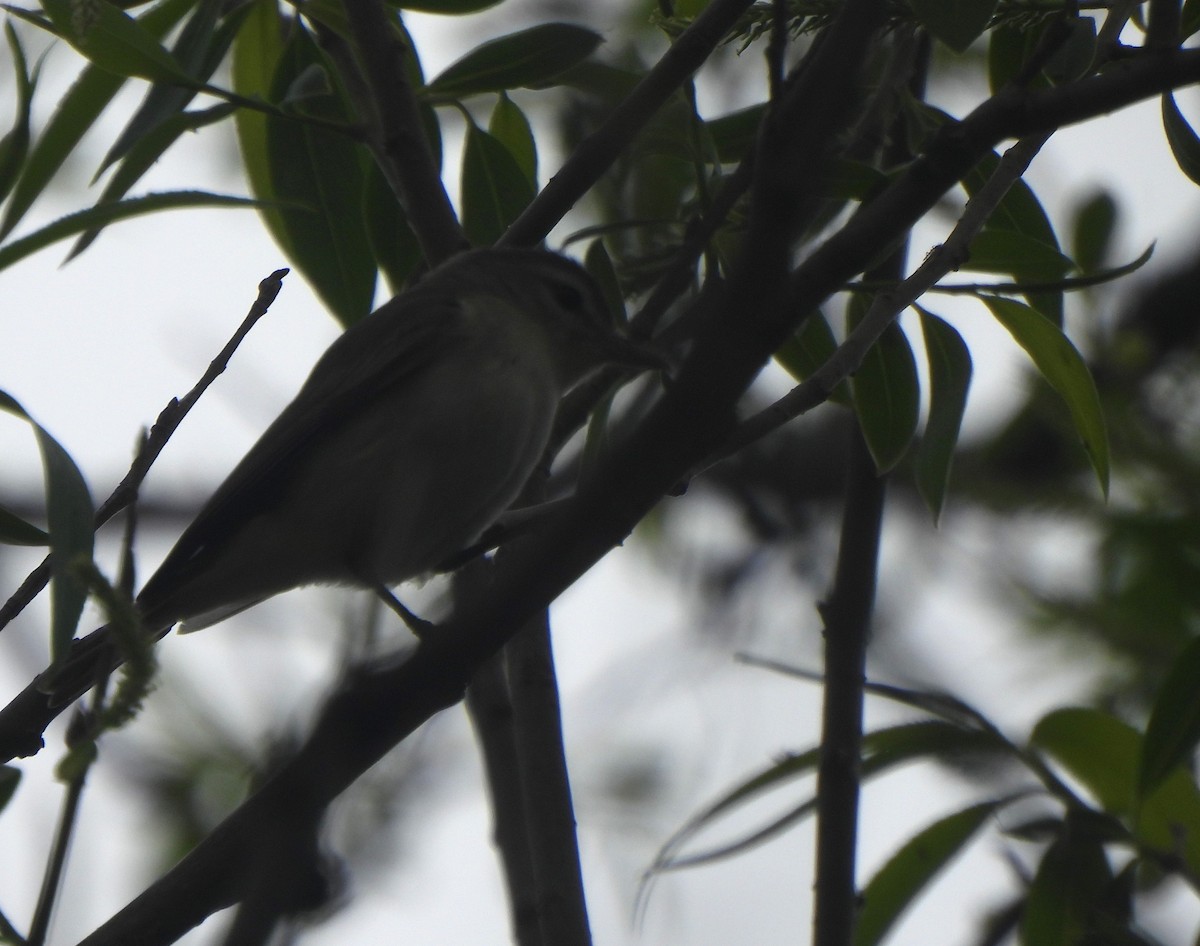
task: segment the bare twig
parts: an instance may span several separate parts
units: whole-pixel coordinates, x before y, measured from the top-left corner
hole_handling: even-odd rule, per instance
[[[281,268],[260,282],[258,296],[240,326],[192,389],[181,399],[172,399],[162,410],[123,480],[95,513],[94,528],[100,527],[133,501],[142,482],[173,433],[205,391],[226,368],[234,352],[255,324],[266,312],[280,290],[289,269]],[[50,571],[48,558],[31,572],[0,609],[0,632],[40,593],[49,579]]]

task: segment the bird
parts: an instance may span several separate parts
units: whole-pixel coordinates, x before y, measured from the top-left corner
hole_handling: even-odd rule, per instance
[[[183,630],[199,630],[288,589],[315,584],[356,586],[379,590],[424,575],[476,540],[513,503],[546,449],[561,396],[595,370],[611,363],[641,370],[667,367],[659,351],[619,334],[600,288],[581,266],[565,257],[542,249],[486,248],[459,253],[343,333],[318,360],[303,386],[209,498],[134,600],[145,632],[158,639],[179,623]],[[51,667],[38,686],[55,707],[75,700],[120,659],[102,629],[78,641],[61,667]]]

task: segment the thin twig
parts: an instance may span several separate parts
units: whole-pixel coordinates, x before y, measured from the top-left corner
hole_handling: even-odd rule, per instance
[[[192,389],[181,399],[173,398],[160,413],[126,475],[95,513],[93,528],[97,529],[132,502],[151,467],[179,425],[206,390],[225,369],[237,348],[255,324],[267,311],[280,290],[283,278],[290,270],[282,267],[260,282],[258,296],[240,326]],[[0,632],[40,593],[49,579],[50,571],[48,558],[31,572],[0,609]]]
[[[944,243],[934,247],[915,271],[892,289],[876,294],[867,314],[843,342],[816,372],[773,404],[741,423],[714,455],[705,461],[704,468],[722,458],[732,454],[827,400],[834,390],[857,370],[866,354],[891,323],[908,307],[928,291],[947,273],[958,268],[968,257],[969,245],[1016,180],[1020,178],[1050,135],[1046,133],[1021,140],[1007,151],[993,174],[968,202],[958,222]]]

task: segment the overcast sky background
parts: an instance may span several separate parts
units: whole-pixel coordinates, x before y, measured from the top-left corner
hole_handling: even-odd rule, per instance
[[[734,663],[727,643],[698,649],[694,629],[715,618],[660,575],[636,540],[608,557],[555,606],[553,620],[595,942],[599,944],[788,944],[806,941],[810,912],[812,830],[808,824],[757,852],[657,883],[641,930],[630,922],[637,877],[670,831],[707,801],[783,751],[809,748],[818,732],[818,693],[810,687]],[[61,268],[65,243],[0,274],[0,388],[15,396],[73,454],[100,500],[123,474],[138,429],[199,376],[253,302],[258,281],[285,262],[251,210],[205,210],[148,217],[113,227],[82,257]],[[507,920],[470,733],[458,708],[439,717],[441,789],[416,816],[420,829],[403,832],[403,870],[361,876],[352,883],[357,901],[304,942],[502,943],[507,939]],[[1018,735],[1046,708],[1070,700],[1063,687],[1087,683],[1007,628],[989,595],[988,549],[996,537],[956,510],[952,496],[942,523],[943,556],[925,566],[931,579],[908,607],[904,639],[929,655],[931,680],[952,676],[987,711]],[[146,485],[150,495],[205,496],[288,400],[338,328],[295,273],[274,305],[173,440]],[[166,691],[177,666],[202,667],[212,686],[186,695],[248,738],[265,715],[302,720],[323,691],[337,645],[321,636],[354,597],[305,592],[286,596],[201,635],[165,641]],[[1155,102],[1056,136],[1034,165],[1030,178],[1054,219],[1101,182],[1117,187],[1123,222],[1115,258],[1126,261],[1158,239],[1158,266],[1170,260],[1172,247],[1195,240],[1198,200],[1166,149]],[[54,943],[72,943],[136,894],[149,877],[140,841],[152,827],[140,800],[102,758],[88,794]],[[862,816],[863,881],[908,835],[975,796],[969,788],[931,769],[908,769],[867,787]],[[961,943],[1009,879],[994,837],[977,844],[894,936],[897,946]],[[49,840],[58,802],[50,771],[58,753],[53,748],[22,765],[27,779],[0,823],[0,908],[24,925],[39,881],[8,866]],[[737,648],[812,667],[819,652],[811,594],[781,587],[777,595],[719,619],[738,622]],[[970,342],[977,369],[967,431],[996,423],[1025,375],[1017,347],[978,310],[939,302]],[[228,125],[178,146],[144,182],[139,191],[197,187],[240,194]],[[36,608],[4,634],[0,695],[7,699],[44,661],[44,613]],[[26,425],[0,418],[0,492],[11,496],[40,482],[36,448]],[[607,759],[619,756],[662,767],[664,795],[652,809],[615,805]],[[81,206],[81,190],[117,125],[91,135],[89,158],[69,170],[69,183],[37,205],[27,229]],[[429,75],[477,41],[455,32],[453,21],[411,17]],[[695,554],[741,540],[737,523],[692,499]],[[48,63],[36,107],[41,124],[77,67],[75,55],[60,48]],[[904,563],[907,535],[891,530],[884,545],[883,594],[903,594],[887,577]],[[111,757],[167,728],[163,721],[146,720],[104,741]],[[35,553],[5,551],[0,567],[8,589],[38,560]],[[1066,573],[1086,548],[1061,536],[1049,559]],[[144,576],[171,541],[149,536],[140,549]],[[196,727],[178,693],[158,693],[153,699],[178,708],[172,725]],[[1177,97],[1186,116],[1200,121],[1200,98],[1190,89]],[[776,813],[804,795],[805,785],[766,806]],[[960,115],[978,91],[938,103]],[[897,719],[895,711],[871,704],[869,723]],[[185,942],[219,942],[211,922]],[[1157,922],[1193,924],[1200,914],[1190,909]],[[516,28],[512,17],[493,15],[492,34]],[[700,84],[702,110],[718,111],[712,92]],[[550,150],[542,152],[542,180],[555,170]],[[922,230],[930,245],[945,234]]]

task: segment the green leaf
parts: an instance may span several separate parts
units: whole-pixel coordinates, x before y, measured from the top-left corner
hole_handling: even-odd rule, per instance
[[[1091,273],[1099,270],[1108,258],[1118,216],[1117,204],[1111,193],[1101,189],[1087,198],[1075,209],[1072,243],[1073,256],[1082,273]]]
[[[71,457],[53,437],[27,413],[15,399],[0,390],[0,408],[25,420],[33,427],[43,462],[48,528],[50,538],[51,592],[51,659],[56,662],[67,654],[88,594],[86,582],[78,575],[78,562],[91,563],[93,551],[94,509],[86,482]]]
[[[462,224],[471,243],[478,246],[490,245],[496,242],[510,224],[515,221],[536,194],[533,187],[513,156],[501,142],[489,133],[472,125],[468,128],[463,153],[462,176]]]
[[[17,90],[17,104],[13,127],[0,141],[0,202],[8,195],[16,181],[25,163],[30,143],[30,109],[36,78],[30,76],[23,49],[10,22],[5,22],[5,33],[13,61]]]
[[[1145,797],[1177,768],[1189,762],[1200,740],[1200,688],[1196,685],[1200,677],[1200,638],[1189,644],[1176,659],[1156,695],[1143,740],[1138,779],[1138,794]]]
[[[1060,329],[1038,311],[1013,300],[983,295],[983,300],[995,316],[1029,355],[1042,375],[1066,403],[1077,431],[1106,497],[1108,492],[1110,466],[1108,441],[1103,412],[1094,381],[1082,357]]]
[[[1093,931],[1104,896],[1113,878],[1103,846],[1096,838],[1066,830],[1054,841],[1044,854],[1027,896],[1026,905],[1021,918],[1020,935],[1022,946],[1076,946],[1089,941],[1087,934]]]
[[[1200,184],[1200,140],[1178,108],[1171,92],[1162,96],[1162,113],[1164,128],[1169,145],[1179,167],[1188,178],[1194,183]]]
[[[602,239],[596,239],[590,242],[584,256],[584,267],[600,288],[615,325],[626,326],[627,320],[623,295],[615,266]]]
[[[501,93],[493,110],[489,122],[488,132],[504,145],[526,176],[531,187],[536,190],[538,163],[536,144],[530,124],[524,113],[505,93]]]
[[[0,270],[7,268],[24,258],[58,241],[95,229],[102,228],[114,222],[154,212],[192,207],[258,207],[260,202],[246,198],[199,191],[174,191],[153,194],[105,204],[74,213],[59,219],[27,236],[0,247]]]
[[[233,89],[240,96],[266,100],[283,51],[284,24],[276,0],[253,0],[247,17],[233,43],[232,70]],[[234,117],[243,166],[252,195],[264,202],[261,215],[271,235],[290,259],[295,257],[281,212],[276,205],[277,196],[273,188],[267,148],[267,115],[251,109],[238,109]]]
[[[754,146],[762,120],[766,112],[766,105],[759,103],[705,122],[716,148],[718,158],[723,163],[734,163],[740,161]]]
[[[124,156],[135,144],[154,131],[160,124],[177,116],[195,96],[195,89],[172,84],[155,83],[148,89],[142,102],[106,154],[97,172],[93,182],[109,167]],[[211,68],[205,69],[209,46],[214,42],[220,6],[219,0],[201,0],[196,5],[193,13],[184,24],[171,51],[181,68],[198,82],[205,82],[222,56],[217,56]],[[232,41],[232,35],[226,35],[225,45]]]
[[[1046,26],[1051,20],[1047,17],[1028,25],[1017,26],[1010,22],[999,25],[989,31],[988,54],[988,70],[989,88],[993,95],[1022,73],[1028,60],[1039,48]],[[1049,81],[1040,70],[1029,83],[1030,88],[1041,88],[1049,85]]]
[[[13,766],[5,764],[0,766],[0,812],[5,808],[15,793],[22,775],[21,770]]]
[[[971,243],[969,259],[959,268],[969,271],[1010,274],[1015,281],[1047,282],[1059,279],[1074,267],[1074,262],[1056,248],[1034,237],[1008,229],[984,228]]]
[[[1016,180],[1010,187],[989,218],[983,232],[988,234],[998,231],[1017,233],[1041,245],[1034,247],[1026,246],[1036,261],[1036,270],[1049,272],[1053,267],[1060,244],[1049,218],[1035,194],[1024,180]],[[963,185],[969,195],[973,197],[992,175],[1000,164],[1001,157],[993,152],[986,155],[963,179]],[[1062,291],[1027,293],[1028,302],[1058,325],[1062,326],[1063,314]],[[1009,244],[1009,258],[1019,260],[1019,248]],[[1047,278],[1056,279],[1072,266],[1068,259],[1066,268]],[[981,254],[987,246],[984,242],[978,249]],[[1013,272],[1002,268],[1001,272]]]
[[[815,770],[820,758],[820,748],[816,747],[802,753],[788,756],[748,778],[688,821],[660,848],[652,870],[660,871],[698,865],[729,856],[771,839],[812,812],[816,801],[811,797],[737,841],[700,853],[683,857],[678,854],[696,835],[728,814],[769,791],[773,791]],[[870,778],[917,759],[948,759],[965,752],[995,752],[997,742],[990,734],[935,720],[903,724],[865,734],[863,740],[862,776]]]
[[[1070,33],[1047,62],[1043,71],[1048,78],[1057,85],[1079,79],[1091,71],[1095,58],[1097,37],[1095,20],[1085,16],[1076,16],[1071,22]]]
[[[919,384],[914,356],[906,336],[896,323],[892,323],[868,352],[852,380],[851,387],[855,410],[868,448],[880,473],[887,472],[896,466],[909,450],[916,432],[919,416]],[[865,313],[866,300],[856,295],[851,301],[851,328],[857,321],[855,308]]]
[[[1181,39],[1187,39],[1200,30],[1200,0],[1185,0],[1181,15]]]
[[[775,353],[774,358],[796,381],[803,381],[812,376],[833,354],[837,347],[836,338],[823,313],[818,310],[809,314],[803,321],[799,330],[789,337]],[[847,405],[851,403],[849,387],[843,382],[831,393],[830,400]]]
[[[934,37],[958,53],[964,53],[982,33],[990,21],[999,0],[912,0],[913,11]]]
[[[375,260],[384,274],[393,293],[399,293],[405,286],[423,257],[420,245],[408,222],[407,214],[376,164],[372,163],[368,169],[363,211],[363,215]]]
[[[972,373],[972,361],[969,350],[959,334],[950,324],[923,309],[919,309],[930,379],[930,410],[924,434],[917,449],[916,464],[917,485],[937,524],[949,482],[950,469],[966,405]]]
[[[1142,736],[1126,723],[1098,710],[1070,708],[1052,711],[1037,724],[1031,737],[1031,746],[1048,754],[1095,797],[1105,811],[1121,818],[1131,826],[1137,838],[1157,850],[1174,856],[1182,854],[1191,870],[1200,869],[1200,792],[1189,772],[1177,767],[1140,801],[1136,791],[1142,762]]]
[[[26,546],[42,546],[50,544],[50,537],[46,532],[26,521],[5,507],[0,506],[0,543],[11,545]]]
[[[0,224],[0,239],[11,232],[73,151],[78,143],[127,80],[95,66],[89,66],[83,71],[60,101],[29,155]],[[193,0],[167,0],[150,10],[137,21],[146,34],[156,38],[166,34],[191,7]]]
[[[1142,802],[1136,813],[1134,828],[1136,836],[1146,844],[1172,857],[1182,856],[1191,872],[1200,871],[1200,792],[1192,775],[1182,768],[1175,768]]]
[[[194,83],[174,57],[140,23],[109,3],[79,5],[67,0],[42,0],[42,6],[50,18],[55,34],[69,43],[93,64],[118,76],[143,78],[154,82],[173,83],[191,87]],[[5,6],[13,15],[21,15],[17,8]]]
[[[458,97],[544,83],[588,57],[602,41],[600,35],[583,27],[562,23],[548,23],[515,33],[487,42],[468,53],[451,65],[427,85],[426,90],[431,95]]]
[[[860,910],[854,932],[854,946],[875,946],[882,941],[902,914],[971,839],[1002,803],[998,801],[988,801],[967,808],[938,820],[915,835],[875,874],[862,893]]]
[[[235,113],[236,107],[225,102],[201,111],[180,112],[160,123],[135,142],[102,192],[97,202],[99,206],[118,200],[154,165],[165,151],[181,136],[222,120]],[[85,232],[72,248],[68,256],[68,261],[82,253],[99,235],[102,229],[96,228]]]
[[[1140,738],[1132,728],[1109,714],[1097,710],[1081,708],[1064,708],[1050,712],[1036,724],[1030,738],[1030,745],[1047,753],[1089,791],[1105,811],[1123,817],[1131,815],[1134,808],[1136,775],[1140,750]]]
[[[377,270],[361,212],[366,191],[366,178],[363,154],[355,142],[311,123],[268,114],[266,124],[266,149],[270,178],[269,190],[281,204],[279,218],[286,232],[283,248],[340,323],[346,327],[367,315],[373,303]],[[314,64],[325,65],[320,52],[306,31],[296,27],[281,57],[272,83],[271,100],[280,101],[296,79]],[[345,110],[337,96],[305,100],[306,112],[329,119],[345,119]]]

